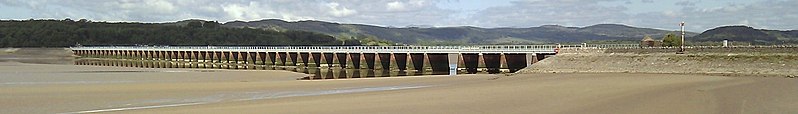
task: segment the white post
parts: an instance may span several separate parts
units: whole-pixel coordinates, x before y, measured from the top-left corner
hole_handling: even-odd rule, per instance
[[[728,41],[729,40],[725,39],[723,41],[723,47],[728,47]]]
[[[459,61],[459,55],[461,54],[455,53],[449,53],[448,56],[448,61],[450,70],[450,74],[448,75],[453,76],[457,75],[457,68],[458,68],[457,64]]]
[[[683,22],[685,21],[681,22],[680,27],[681,25],[681,41],[680,52],[683,52],[684,50],[684,45],[685,39],[684,41],[685,35],[685,29],[684,31],[685,22]]]

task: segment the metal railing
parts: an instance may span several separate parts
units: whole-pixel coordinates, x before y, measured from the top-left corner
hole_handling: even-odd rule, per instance
[[[85,47],[69,47],[73,50],[133,50],[156,51],[231,51],[254,52],[311,52],[356,53],[554,53],[554,49],[558,47],[558,45],[482,45],[480,46],[107,46]]]
[[[680,47],[647,47],[636,44],[580,44],[576,45],[488,45],[466,46],[101,46],[79,47],[69,47],[74,50],[134,50],[157,51],[232,51],[255,52],[299,52],[348,53],[555,53],[555,49],[560,48],[576,48],[599,49],[672,49]],[[685,48],[773,48],[798,48],[798,45],[749,45],[745,46],[685,46]]]

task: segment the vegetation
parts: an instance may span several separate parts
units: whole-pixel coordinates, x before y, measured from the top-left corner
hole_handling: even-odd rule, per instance
[[[73,46],[77,44],[88,45],[359,45],[359,41],[345,41],[337,40],[331,36],[318,33],[299,31],[277,31],[246,28],[231,28],[221,27],[220,23],[209,21],[202,21],[194,20],[185,22],[160,24],[144,23],[124,23],[91,22],[83,19],[76,21],[67,19],[63,20],[26,20],[22,21],[12,20],[0,20],[0,47],[60,47]]]
[[[756,45],[771,45],[794,44],[798,44],[798,31],[794,30],[790,31],[768,30],[762,29],[756,29],[752,27],[744,26],[724,26],[708,30],[690,39],[701,42],[720,42],[724,40],[728,40],[739,44],[744,43]]]
[[[462,27],[437,27],[425,28],[413,27],[405,28],[383,27],[367,25],[353,24],[343,24],[318,21],[307,21],[289,22],[281,20],[272,19],[268,20],[254,21],[248,22],[236,21],[223,24],[224,27],[239,28],[246,28],[248,27],[266,29],[271,29],[278,28],[288,30],[299,30],[317,32],[335,36],[341,38],[348,38],[352,37],[363,38],[358,36],[367,36],[377,42],[362,42],[365,44],[371,44],[375,45],[382,44],[435,45],[464,45],[487,44],[541,44],[564,43],[580,43],[594,41],[609,40],[630,41],[634,43],[639,43],[639,38],[645,35],[652,35],[652,37],[662,37],[664,34],[672,31],[661,30],[645,28],[639,28],[615,24],[602,24],[585,27],[567,27],[556,25],[546,25],[538,27],[520,28],[484,28],[464,26]],[[687,35],[690,36],[697,34],[688,32]]]
[[[310,21],[288,22],[280,20],[267,20],[248,22],[235,21],[222,24],[215,21],[189,20],[172,23],[123,23],[93,22],[83,19],[77,21],[66,19],[64,20],[0,20],[0,47],[58,47],[73,46],[77,44],[88,45],[378,45],[382,46],[391,45],[464,45],[487,44],[546,44],[559,43],[563,44],[600,43],[641,43],[639,38],[649,34],[652,38],[663,37],[662,46],[679,46],[681,39],[671,31],[632,27],[624,25],[610,24],[602,24],[585,27],[567,27],[556,25],[545,25],[540,27],[520,28],[488,28],[468,27],[396,28],[354,24],[342,24],[319,21]],[[798,44],[798,30],[784,31],[757,29],[742,26],[729,26],[712,29],[698,35],[688,32],[685,45],[719,45],[723,39],[727,39],[734,45],[761,45]]]
[[[663,38],[662,42],[662,46],[668,47],[672,47],[681,46],[682,39],[671,33],[666,34]]]

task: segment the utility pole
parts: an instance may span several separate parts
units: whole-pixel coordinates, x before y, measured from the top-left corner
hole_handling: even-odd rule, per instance
[[[685,49],[684,50],[685,39],[684,41],[685,35],[685,31],[684,29],[685,23],[683,20],[680,25],[681,29],[681,43],[679,53],[684,53]]]

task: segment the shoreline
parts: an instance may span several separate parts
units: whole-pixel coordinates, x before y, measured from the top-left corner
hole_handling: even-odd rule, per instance
[[[524,72],[509,74],[463,74],[455,76],[439,75],[432,76],[317,80],[295,80],[307,74],[281,70],[248,70],[116,67],[60,64],[42,64],[11,62],[0,62],[0,83],[29,83],[33,84],[0,85],[0,108],[0,113],[79,113],[100,112],[123,113],[373,113],[378,112],[417,113],[741,113],[798,113],[798,109],[793,108],[798,102],[798,80],[757,76],[727,76],[707,74],[692,74],[615,72],[597,73],[546,73]],[[541,61],[559,60],[555,57]]]

